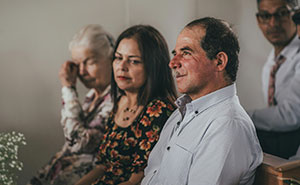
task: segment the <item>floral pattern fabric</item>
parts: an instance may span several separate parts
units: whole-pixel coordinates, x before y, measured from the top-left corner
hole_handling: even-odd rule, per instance
[[[123,127],[119,127],[114,121],[114,116],[113,114],[109,117],[104,136],[99,148],[99,151],[97,164],[103,164],[106,168],[104,175],[92,184],[103,185],[114,185],[129,180],[132,173],[137,173],[141,171],[146,167],[148,156],[150,152],[158,140],[160,132],[168,118],[174,110],[174,106],[169,101],[156,99],[148,104],[134,122],[129,126],[125,128]]]
[[[95,164],[95,161],[99,145],[102,137],[104,133],[105,125],[112,109],[113,105],[110,95],[110,87],[107,88],[97,100],[94,107],[91,111],[88,111],[95,96],[94,90],[92,90],[88,93],[82,106],[79,102],[76,90],[71,88],[63,87],[62,92],[63,107],[61,113],[62,117],[61,122],[66,140],[65,144],[63,145],[62,150],[55,154],[49,162],[48,164],[38,171],[37,175],[32,178],[28,184],[31,185],[46,185],[50,184],[59,185],[73,185],[92,169]]]

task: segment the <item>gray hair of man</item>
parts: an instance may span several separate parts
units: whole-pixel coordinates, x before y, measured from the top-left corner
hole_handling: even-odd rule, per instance
[[[292,10],[298,9],[298,0],[281,0],[284,2],[289,6],[290,9],[291,7],[291,11]],[[259,3],[264,0],[257,0],[257,5],[259,9]]]
[[[111,59],[112,59],[113,55],[115,41],[113,37],[99,25],[95,24],[90,24],[85,26],[79,31],[79,32],[75,34],[69,44],[69,51],[70,51],[75,47],[86,47],[90,49],[96,56],[101,58],[103,57],[107,57]]]

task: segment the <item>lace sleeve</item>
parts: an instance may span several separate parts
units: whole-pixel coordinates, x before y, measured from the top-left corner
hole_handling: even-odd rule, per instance
[[[79,102],[76,90],[68,87],[63,87],[62,90],[63,107],[61,113],[61,122],[63,129],[65,138],[71,152],[86,152],[90,153],[95,151],[103,133],[103,129],[98,125],[103,125],[108,116],[111,109],[112,105],[110,98],[104,98],[103,102],[99,106],[96,114],[93,119],[89,120],[85,119],[81,104]],[[87,121],[91,123],[91,126],[86,123]]]

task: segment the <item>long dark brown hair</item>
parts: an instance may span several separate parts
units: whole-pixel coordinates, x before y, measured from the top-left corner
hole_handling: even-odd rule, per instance
[[[173,79],[171,70],[168,65],[170,58],[168,47],[166,42],[162,35],[156,29],[151,26],[147,25],[136,25],[127,29],[121,33],[116,42],[114,53],[115,53],[118,47],[120,42],[124,39],[134,39],[137,43],[141,54],[141,58],[144,64],[146,75],[146,80],[144,85],[140,89],[138,95],[138,105],[145,105],[155,98],[160,98],[164,99],[168,98],[170,101],[174,101],[177,97],[176,90]],[[112,71],[111,82],[111,93],[114,103],[114,110],[115,110],[119,96],[124,94],[124,91],[118,87],[114,78],[114,74]],[[115,54],[112,59],[115,60]]]

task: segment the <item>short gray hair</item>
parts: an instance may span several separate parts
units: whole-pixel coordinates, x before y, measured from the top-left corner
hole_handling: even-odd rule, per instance
[[[293,11],[294,9],[298,8],[298,0],[282,0],[282,1],[286,2],[289,7],[290,5],[290,9],[291,7]],[[257,5],[259,9],[259,3],[263,0],[257,0]]]
[[[105,57],[112,58],[113,54],[115,41],[113,37],[99,25],[95,24],[91,24],[83,27],[79,32],[75,34],[69,44],[69,50],[71,51],[73,47],[78,46],[82,46],[90,48],[93,53],[99,57]]]

